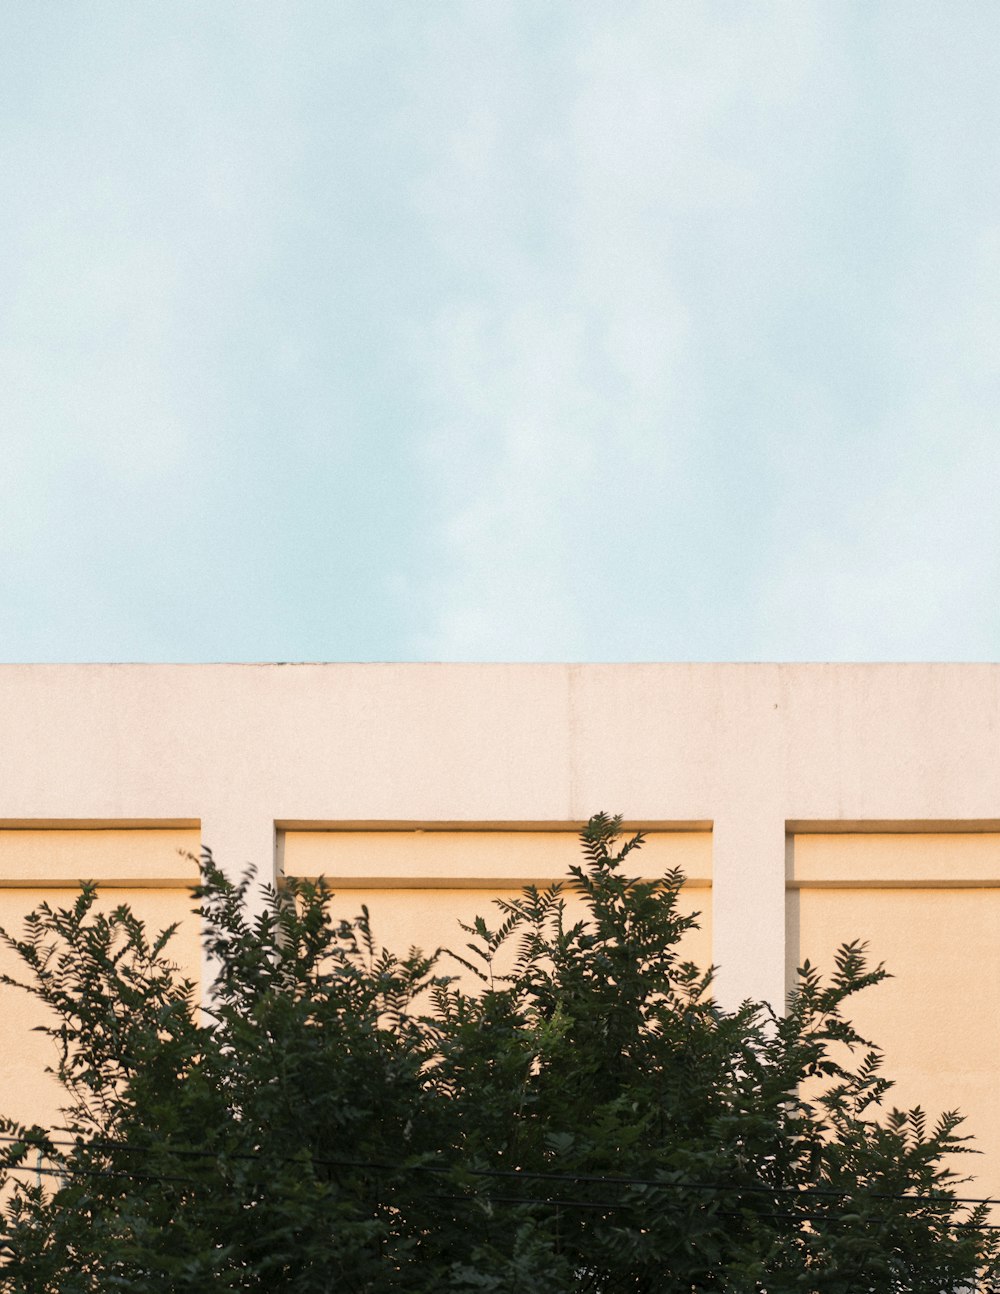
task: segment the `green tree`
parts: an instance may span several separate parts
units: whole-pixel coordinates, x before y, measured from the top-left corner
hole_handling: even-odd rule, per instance
[[[36,1294],[128,1290],[448,1291],[828,1294],[949,1294],[962,1288],[1000,1289],[998,1249],[983,1206],[962,1204],[950,1156],[968,1148],[952,1113],[929,1126],[922,1112],[885,1109],[879,1051],[856,1033],[843,1012],[853,995],[885,977],[856,944],[841,949],[828,982],[807,964],[784,1017],[753,1001],[726,1012],[712,998],[711,974],[682,959],[678,942],[695,921],[679,909],[680,872],[649,882],[628,877],[626,862],[642,835],[620,843],[620,821],[600,814],[582,832],[584,859],[564,884],[499,902],[493,928],[479,916],[466,927],[465,975],[479,975],[478,992],[461,987],[443,954],[395,956],[374,942],[366,911],[351,921],[335,919],[326,887],[291,881],[252,919],[246,901],[251,878],[233,886],[206,857],[198,905],[218,975],[208,1016],[169,958],[170,929],[153,936],[126,906],[103,914],[89,885],[70,909],[37,908],[20,937],[3,936],[25,965],[22,987],[49,1006],[66,1102],[61,1127],[45,1130],[1,1121],[0,1190],[5,1219],[0,1290]],[[583,902],[579,921],[568,916],[568,895]]]

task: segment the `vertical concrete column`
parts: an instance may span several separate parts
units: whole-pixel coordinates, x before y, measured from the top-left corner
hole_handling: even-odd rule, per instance
[[[275,879],[275,831],[273,818],[249,814],[243,806],[235,806],[230,810],[212,811],[201,818],[201,845],[210,849],[216,863],[229,878],[239,879],[251,864],[256,870],[259,883],[273,884]]]
[[[748,805],[743,813],[730,813],[715,821],[713,835],[713,899],[712,904],[713,960],[719,967],[716,989],[721,1004],[731,1008],[748,997],[769,1001],[776,1010],[783,1010],[785,995],[785,826],[783,816]]]
[[[257,874],[248,896],[251,914],[260,911],[264,902],[261,885],[274,885],[276,862],[274,819],[250,813],[245,806],[234,805],[202,815],[201,845],[210,849],[215,863],[230,880],[239,881],[252,863]],[[203,999],[207,994],[217,971],[203,949],[201,968]]]

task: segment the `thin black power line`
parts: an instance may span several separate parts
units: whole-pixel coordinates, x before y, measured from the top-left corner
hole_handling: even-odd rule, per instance
[[[622,1211],[633,1206],[619,1201],[585,1201],[555,1197],[513,1197],[484,1193],[459,1195],[438,1195],[428,1197],[461,1203],[474,1204],[481,1201],[525,1207],[539,1207],[593,1210],[604,1212]],[[9,1170],[59,1178],[64,1181],[67,1176],[84,1176],[102,1179],[169,1183],[194,1186],[205,1185],[204,1181],[167,1175],[79,1168],[50,1169],[25,1165]],[[845,1219],[837,1214],[789,1213],[773,1211],[747,1211],[715,1210],[710,1217],[745,1220],[776,1220],[780,1221],[837,1223]],[[948,1223],[955,1230],[1000,1231],[1000,1225]],[[882,1225],[891,1219],[879,1216],[857,1219],[864,1226]]]
[[[14,1172],[55,1177],[64,1181],[69,1176],[83,1176],[107,1179],[120,1179],[143,1182],[162,1182],[195,1186],[207,1184],[204,1179],[186,1178],[163,1174],[138,1172],[134,1170],[124,1170],[118,1171],[67,1165],[59,1168],[25,1165],[3,1167],[0,1172]]]
[[[918,1194],[870,1191],[862,1187],[851,1190],[821,1187],[768,1186],[760,1183],[745,1184],[661,1179],[622,1175],[593,1174],[494,1168],[460,1168],[445,1164],[394,1164],[376,1161],[308,1156],[313,1165],[337,1168],[355,1168],[388,1173],[424,1172],[438,1174],[457,1172],[473,1177],[569,1182],[629,1187],[638,1186],[746,1194],[789,1195],[799,1198],[812,1196],[845,1199],[863,1198],[932,1205],[998,1205],[1000,1200],[991,1197],[963,1197],[944,1194]],[[46,1144],[67,1148],[139,1154],[161,1153],[184,1157],[257,1161],[266,1158],[261,1152],[234,1152],[230,1154],[201,1148],[173,1147],[161,1142],[139,1147],[122,1142],[100,1141],[80,1142],[50,1140]],[[23,1144],[41,1149],[39,1142],[0,1134],[0,1142]],[[285,1156],[279,1162],[288,1163],[298,1162],[295,1157]]]
[[[565,1172],[520,1171],[515,1168],[456,1168],[445,1165],[393,1165],[367,1159],[326,1159],[309,1157],[313,1165],[338,1168],[360,1168],[375,1172],[431,1172],[438,1175],[456,1171],[473,1178],[494,1178],[529,1181],[560,1181],[617,1187],[639,1187],[777,1196],[793,1196],[802,1200],[815,1196],[857,1200],[884,1200],[915,1205],[990,1205],[995,1200],[970,1196],[918,1196],[914,1194],[837,1190],[818,1187],[769,1187],[752,1183],[710,1183],[703,1181],[666,1180]],[[220,1158],[216,1151],[182,1147],[175,1149],[165,1145],[135,1146],[109,1141],[49,1141],[49,1145],[65,1146],[72,1149],[92,1149],[107,1153],[117,1150],[135,1154],[146,1154],[155,1151],[183,1157]],[[62,1168],[43,1168],[21,1165],[10,1167],[10,1171],[43,1172],[48,1175],[83,1174],[136,1180],[165,1181],[189,1185],[203,1185],[203,1179],[183,1178],[166,1174],[146,1174],[138,1170],[114,1171],[68,1165]],[[0,1141],[42,1148],[38,1142],[22,1137],[0,1135]],[[239,1152],[228,1158],[260,1163],[266,1157],[259,1153]],[[501,1197],[466,1196],[453,1198],[496,1198],[501,1202]],[[827,1219],[829,1215],[818,1214],[814,1220]],[[288,1157],[281,1162],[294,1163],[295,1159]],[[806,1218],[806,1214],[793,1214],[794,1218]],[[975,1224],[950,1223],[971,1227]]]

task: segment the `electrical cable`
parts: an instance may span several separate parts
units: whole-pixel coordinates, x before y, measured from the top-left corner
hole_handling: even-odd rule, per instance
[[[392,1164],[388,1162],[309,1156],[310,1163],[318,1166],[338,1168],[353,1168],[390,1173],[417,1172],[444,1174],[460,1171],[468,1176],[476,1177],[584,1183],[627,1187],[631,1186],[744,1194],[787,1195],[799,1198],[808,1197],[854,1199],[858,1197],[925,1205],[998,1205],[1000,1201],[992,1197],[979,1197],[870,1191],[861,1188],[850,1191],[823,1187],[768,1186],[760,1183],[744,1184],[661,1179],[622,1175],[594,1174],[494,1168],[456,1168],[442,1164]],[[52,1140],[48,1144],[65,1148],[143,1154],[158,1152],[179,1157],[220,1158],[219,1152],[201,1148],[172,1147],[164,1143],[136,1147],[123,1142],[101,1141],[79,1142]],[[227,1158],[254,1161],[265,1157],[259,1152],[232,1152]],[[38,1146],[38,1140],[0,1135],[0,1142]],[[298,1162],[295,1157],[287,1156],[279,1161],[286,1163]]]
[[[481,1202],[507,1204],[522,1207],[540,1207],[595,1210],[603,1212],[623,1211],[635,1205],[619,1201],[585,1201],[555,1197],[514,1197],[483,1193],[461,1195],[438,1194],[427,1197],[455,1202],[473,1204]],[[24,1167],[8,1170],[34,1173],[57,1178],[64,1181],[67,1176],[83,1176],[101,1179],[167,1183],[202,1187],[207,1183],[203,1180],[166,1175],[69,1167],[58,1169]],[[778,1220],[835,1223],[843,1220],[832,1214],[782,1213],[771,1211],[745,1211],[741,1212],[717,1210],[710,1216],[730,1219],[751,1220]],[[1000,1225],[983,1224],[979,1227],[958,1223],[949,1225],[960,1230],[1000,1231]],[[880,1225],[889,1220],[883,1217],[870,1217],[859,1220],[865,1225]]]
[[[10,1166],[3,1171],[33,1173],[65,1180],[67,1176],[86,1176],[100,1179],[166,1183],[189,1186],[205,1186],[205,1179],[187,1178],[161,1173],[145,1173],[135,1170],[110,1170],[67,1165],[57,1168],[23,1166]],[[568,1200],[558,1197],[510,1197],[481,1192],[462,1195],[439,1195],[435,1198],[470,1203],[481,1201],[531,1207],[542,1206],[614,1211],[635,1207],[637,1202]],[[734,1212],[717,1210],[712,1216],[732,1218],[824,1222],[838,1222],[842,1219],[833,1214],[782,1213],[772,1211],[753,1211]],[[597,1184],[646,1185],[644,1179],[577,1178],[565,1174],[552,1176],[555,1180],[578,1181],[589,1180]],[[948,1221],[947,1225],[956,1230],[1000,1231],[1000,1224],[973,1224]],[[373,1162],[359,1161],[351,1166],[384,1172],[386,1166]],[[861,1219],[864,1225],[881,1224],[891,1219],[875,1216]],[[918,1197],[901,1195],[891,1197],[905,1203],[914,1202]],[[546,1174],[535,1173],[522,1175],[531,1179],[546,1179]],[[683,1184],[653,1182],[655,1186],[679,1186]],[[718,1191],[740,1189],[719,1184]],[[246,1155],[241,1157],[258,1161],[262,1156]],[[488,1169],[479,1175],[489,1175]]]

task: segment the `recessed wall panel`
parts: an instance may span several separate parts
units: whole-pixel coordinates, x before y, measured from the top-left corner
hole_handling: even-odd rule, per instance
[[[0,830],[0,925],[15,937],[21,935],[26,914],[44,902],[55,908],[69,908],[79,895],[79,879],[96,879],[100,883],[98,905],[107,910],[126,902],[154,934],[177,921],[180,927],[168,946],[169,954],[189,979],[200,982],[200,934],[188,887],[197,881],[197,864],[177,851],[198,852],[198,830],[185,829],[79,830]],[[47,1125],[57,1118],[63,1095],[55,1079],[43,1071],[57,1063],[58,1053],[53,1042],[35,1027],[48,1021],[47,1009],[26,992],[9,986],[0,986],[0,1112],[23,1122]],[[23,978],[23,962],[4,945],[0,950],[0,972]]]
[[[15,886],[29,883],[35,887],[76,885],[81,879],[140,886],[168,886],[195,883],[201,842],[199,828],[150,827],[113,829],[0,828],[0,886]]]
[[[885,1049],[885,1074],[897,1082],[886,1103],[907,1107],[919,1104],[932,1116],[959,1107],[984,1156],[957,1159],[955,1169],[978,1176],[972,1194],[1000,1193],[1000,1112],[996,1098],[1000,1050],[1000,835],[984,833],[860,834],[852,835],[796,835],[789,856],[788,943],[790,973],[805,958],[829,972],[837,945],[857,939],[867,941],[872,962],[884,962],[893,978],[858,996],[849,1013],[861,1031]]]
[[[523,831],[428,831],[287,831],[279,840],[279,854],[285,876],[325,877],[335,893],[334,912],[351,918],[367,905],[377,942],[399,954],[415,945],[428,952],[444,946],[462,954],[470,937],[460,929],[480,914],[493,929],[504,919],[493,901],[518,896],[524,885],[568,880],[570,866],[583,858],[576,833]],[[706,968],[711,959],[711,834],[707,832],[655,832],[629,860],[629,873],[653,878],[679,866],[688,878],[679,903],[685,913],[699,913],[699,927],[686,933],[682,955]],[[567,891],[567,921],[582,916],[580,900]],[[498,969],[507,970],[510,957],[499,957]]]

